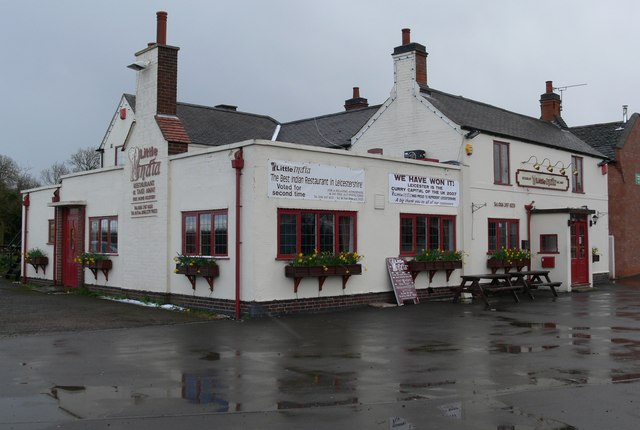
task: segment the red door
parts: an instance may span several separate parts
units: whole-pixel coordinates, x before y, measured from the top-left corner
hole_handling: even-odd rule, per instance
[[[586,218],[580,218],[573,220],[571,226],[571,281],[572,285],[589,283],[589,253],[587,252],[588,248],[588,227]]]
[[[73,260],[80,254],[80,238],[82,237],[81,222],[81,212],[79,208],[65,208],[63,211],[63,225],[62,244],[61,248],[62,252],[62,283],[64,287],[78,287],[79,281],[79,265]]]

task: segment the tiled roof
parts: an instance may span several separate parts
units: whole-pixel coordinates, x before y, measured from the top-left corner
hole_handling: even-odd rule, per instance
[[[555,124],[512,112],[483,103],[431,89],[423,89],[422,94],[433,106],[457,124],[466,129],[474,129],[497,136],[512,138],[546,146],[602,158],[606,157],[570,132],[561,128]]]
[[[162,133],[165,140],[169,142],[185,143],[187,144],[191,142],[180,119],[174,116],[156,115],[155,119]]]
[[[351,139],[375,113],[380,107],[380,105],[346,111],[333,114],[295,121],[283,124],[277,138],[278,141],[294,143],[329,148],[348,148],[351,144]]]
[[[623,121],[615,122],[587,125],[570,128],[571,132],[593,147],[597,149],[611,159],[615,160],[615,149],[622,148],[626,140],[627,135],[636,121],[640,119],[640,114],[634,113],[625,124]]]

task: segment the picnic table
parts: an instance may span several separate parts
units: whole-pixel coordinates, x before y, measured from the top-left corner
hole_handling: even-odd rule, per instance
[[[461,282],[454,295],[453,302],[457,302],[461,294],[466,291],[471,293],[476,292],[483,300],[488,307],[491,307],[487,295],[489,293],[493,294],[501,292],[510,292],[515,302],[519,303],[517,292],[524,291],[531,299],[535,299],[531,290],[541,287],[549,287],[557,298],[555,287],[560,286],[561,282],[551,282],[549,278],[549,271],[538,270],[536,271],[527,271],[500,273],[493,273],[466,275],[461,275]]]

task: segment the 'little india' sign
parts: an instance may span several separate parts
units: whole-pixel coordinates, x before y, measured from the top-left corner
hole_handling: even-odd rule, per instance
[[[534,171],[520,170],[516,170],[516,181],[519,187],[550,189],[560,191],[567,191],[569,187],[569,180],[567,176]]]

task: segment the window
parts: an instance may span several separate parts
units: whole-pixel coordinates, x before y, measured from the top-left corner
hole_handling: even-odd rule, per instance
[[[115,163],[113,163],[117,166],[121,166],[124,165],[125,159],[123,150],[123,146],[116,146],[114,149],[114,157]]]
[[[540,253],[558,253],[558,236],[555,234],[541,234],[540,237]]]
[[[583,158],[576,156],[572,156],[572,163],[574,168],[573,172],[576,172],[573,174],[572,187],[572,192],[577,193],[584,193],[583,174]]]
[[[55,242],[55,222],[53,219],[49,219],[51,220],[48,220],[48,244],[54,244]]]
[[[502,185],[510,185],[509,151],[509,144],[504,142],[494,142],[493,147],[494,151],[493,155],[494,159],[494,183]]]
[[[356,249],[356,212],[348,212],[310,210],[278,209],[278,258],[291,258],[299,253],[310,254],[315,251],[337,253],[345,251],[353,253]]]
[[[112,216],[110,217],[94,217],[89,219],[90,229],[89,233],[90,243],[90,251],[93,252],[109,254],[116,254],[118,251],[118,221],[117,217]]]
[[[182,238],[183,247],[182,252],[185,255],[222,256],[228,256],[228,219],[227,210],[211,210],[209,211],[184,212],[182,216],[183,231]]]
[[[489,252],[493,252],[504,247],[505,248],[519,248],[519,220],[515,219],[488,219],[488,244]]]
[[[455,250],[455,216],[430,215],[408,214],[400,214],[400,255],[415,255],[425,249]]]

